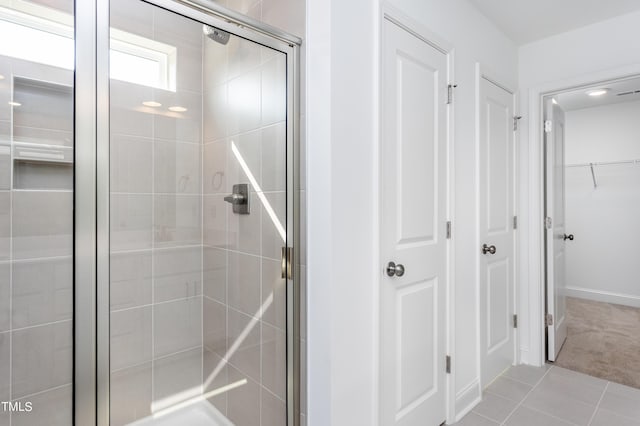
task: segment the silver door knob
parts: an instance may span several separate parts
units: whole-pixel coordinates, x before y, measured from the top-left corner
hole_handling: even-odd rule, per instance
[[[482,251],[483,254],[492,254],[492,255],[496,253],[496,248],[494,245],[488,246],[487,244],[483,244]]]
[[[566,235],[568,234],[564,234],[564,237],[563,237],[565,241],[568,240],[573,241],[574,239],[574,235],[572,234]]]
[[[389,262],[386,268],[386,272],[389,277],[391,277],[395,276],[399,277],[403,276],[405,272],[405,267],[401,264],[397,264],[392,261],[390,262]]]

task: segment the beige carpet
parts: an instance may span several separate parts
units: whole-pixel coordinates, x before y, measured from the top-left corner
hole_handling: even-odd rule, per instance
[[[635,387],[640,389],[640,309],[624,306],[567,297],[568,337],[556,361],[556,365],[611,381]]]

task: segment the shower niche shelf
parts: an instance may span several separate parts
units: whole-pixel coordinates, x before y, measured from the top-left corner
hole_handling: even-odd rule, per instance
[[[52,146],[37,144],[14,143],[13,150],[13,189],[65,189],[69,190],[73,189],[73,151],[72,147]]]
[[[67,85],[15,76],[13,80],[12,158],[13,162],[13,189],[52,190],[73,190],[73,88]]]

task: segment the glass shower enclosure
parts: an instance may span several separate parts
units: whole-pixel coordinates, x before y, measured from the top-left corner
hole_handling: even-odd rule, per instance
[[[0,425],[293,425],[299,423],[299,333],[296,254],[298,149],[298,39],[206,1],[124,0],[74,2],[70,0],[18,0],[0,5],[0,33],[18,42],[0,46],[0,343]]]

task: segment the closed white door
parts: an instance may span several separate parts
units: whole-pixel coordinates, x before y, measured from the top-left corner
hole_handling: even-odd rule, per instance
[[[547,356],[550,361],[555,361],[560,350],[567,336],[566,310],[565,247],[565,147],[565,122],[564,111],[550,100],[546,100],[545,109],[545,147],[546,163],[545,167],[546,189],[545,219],[546,239],[546,270],[547,288],[546,295],[547,311],[546,319],[548,341],[547,346]]]
[[[515,334],[514,325],[514,187],[514,131],[513,94],[482,77],[480,83],[480,165],[479,196],[480,246],[478,247],[480,259],[480,325],[481,347],[481,375],[483,387],[488,385],[513,363]]]
[[[382,175],[381,222],[381,380],[380,395],[381,425],[435,426],[445,422],[445,324],[447,276],[446,208],[447,172],[446,164],[447,152],[447,58],[445,54],[386,19],[383,26],[382,111],[381,171]]]

